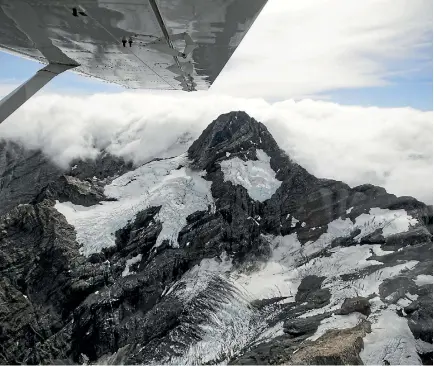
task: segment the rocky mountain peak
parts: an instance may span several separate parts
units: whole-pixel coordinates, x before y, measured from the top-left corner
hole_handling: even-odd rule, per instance
[[[433,323],[432,318],[432,208],[410,197],[396,197],[382,188],[367,184],[352,188],[342,182],[314,177],[282,151],[264,125],[242,111],[221,115],[208,126],[185,154],[170,158],[159,158],[137,167],[106,153],[92,161],[76,161],[69,170],[59,170],[40,152],[29,152],[15,144],[0,143],[0,361],[4,364],[323,364],[432,364]]]
[[[277,151],[279,148],[276,142],[265,126],[251,117],[246,113],[242,111],[235,111],[221,115],[208,126],[191,146],[187,152],[194,168],[208,170],[216,162],[230,156],[237,156],[243,160],[256,160],[256,149],[261,149],[267,152]]]

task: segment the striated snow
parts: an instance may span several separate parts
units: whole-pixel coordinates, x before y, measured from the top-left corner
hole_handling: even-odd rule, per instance
[[[198,327],[203,333],[201,340],[191,345],[181,357],[175,357],[170,359],[170,364],[177,365],[202,365],[217,360],[221,363],[226,364],[232,356],[243,349],[252,338],[256,332],[256,324],[251,320],[254,316],[254,311],[247,302],[235,298],[232,302],[224,303],[218,311],[212,315],[212,322],[205,324],[200,324]],[[162,364],[160,361],[156,364]]]
[[[381,228],[383,236],[387,237],[394,234],[408,231],[411,226],[417,224],[418,220],[413,218],[404,210],[393,210],[377,208],[371,208],[369,214],[362,214],[356,218],[355,228],[361,229],[361,233],[354,238],[359,241],[365,236],[372,233],[376,230]]]
[[[381,261],[369,259],[374,254],[379,256],[393,253],[393,251],[383,251],[380,244],[369,244],[330,248],[333,239],[343,236],[348,236],[357,228],[363,227],[363,233],[367,235],[378,229],[386,229],[387,235],[407,230],[415,221],[409,216],[400,211],[378,210],[371,210],[370,219],[363,215],[357,217],[354,223],[349,219],[336,219],[328,225],[328,230],[316,241],[301,245],[295,232],[284,237],[263,236],[270,243],[271,253],[266,262],[256,262],[255,267],[244,270],[233,266],[231,259],[225,252],[220,258],[206,259],[194,267],[183,277],[184,289],[178,296],[187,303],[194,299],[195,294],[205,290],[211,279],[217,276],[224,276],[241,296],[224,304],[213,316],[213,324],[199,326],[204,333],[201,340],[191,345],[188,350],[182,357],[170,360],[173,363],[182,364],[211,362],[217,359],[224,363],[233,355],[247,345],[257,344],[283,334],[283,323],[279,322],[272,327],[267,326],[266,317],[259,314],[246,305],[249,301],[284,296],[289,297],[280,303],[293,302],[302,279],[309,275],[326,276],[321,287],[329,289],[331,294],[330,303],[322,308],[309,311],[298,317],[304,318],[339,309],[346,298],[357,296],[368,296],[374,293],[378,294],[380,285],[385,279],[392,278],[415,267],[419,261],[404,261],[394,266],[381,268],[354,280],[342,280],[341,275],[355,273],[375,265],[383,265]],[[375,364],[394,353],[389,362],[417,363],[416,342],[407,325],[403,323],[401,318],[394,326],[394,335],[384,334],[384,327],[396,314],[384,309],[385,305],[376,297],[373,314],[369,318],[373,325],[374,332],[367,339],[367,346],[362,356],[365,363]],[[323,320],[315,333],[308,339],[316,340],[328,330],[351,328],[367,317],[357,312],[347,315],[334,315]],[[399,300],[402,307],[417,297],[407,293],[405,298]],[[324,248],[328,248],[328,255],[315,258],[308,257]]]
[[[229,273],[232,268],[232,261],[225,252],[218,258],[204,259],[185,274],[179,282],[166,292],[165,296],[172,292],[174,287],[182,288],[175,294],[187,305],[195,300],[199,294],[210,294],[211,304],[217,304],[217,309],[213,312],[207,308],[208,304],[202,309],[209,312],[210,317],[206,323],[199,324],[197,329],[202,335],[200,340],[190,345],[186,352],[180,357],[176,357],[169,360],[159,360],[156,364],[168,363],[177,365],[184,364],[203,364],[215,360],[226,361],[244,347],[262,330],[266,330],[267,323],[257,316],[257,312],[241,294],[237,292],[237,285],[230,282]],[[210,293],[208,287],[216,277],[224,278],[230,288],[227,289],[228,294],[227,298],[220,294],[216,299],[215,294]],[[206,295],[204,299],[200,299],[202,307],[206,301]],[[277,334],[277,328],[273,334]]]
[[[132,274],[135,272],[130,272],[130,266],[140,262],[142,259],[142,254],[138,254],[138,255],[127,260],[126,263],[125,269],[123,270],[122,275],[124,277],[130,274]]]
[[[227,160],[221,162],[220,165],[223,172],[225,181],[229,181],[235,185],[240,185],[247,189],[249,196],[253,199],[262,202],[272,197],[272,196],[280,186],[282,182],[275,178],[276,174],[270,165],[270,158],[262,149],[257,149],[256,153],[258,160],[254,161],[244,161],[237,157]]]
[[[184,289],[182,293],[177,295],[184,301],[189,301],[200,292],[205,290],[209,284],[211,280],[217,276],[221,276],[229,273],[232,267],[232,261],[225,251],[218,258],[204,259],[197,265],[196,265],[185,274],[180,281],[184,284]],[[170,289],[167,294],[172,291]]]
[[[344,220],[340,218],[329,223],[327,232],[322,234],[315,242],[310,241],[302,246],[295,233],[285,236],[269,238],[272,251],[271,257],[264,263],[259,263],[254,271],[247,273],[238,271],[232,274],[234,279],[253,299],[270,298],[280,296],[294,297],[301,280],[308,275],[326,276],[334,279],[340,275],[350,273],[363,268],[382,263],[374,260],[368,260],[373,254],[380,255],[392,254],[392,251],[383,251],[380,244],[368,245],[360,245],[343,248],[339,247],[330,249],[331,256],[317,258],[309,261],[309,256],[329,247],[332,241],[339,237],[346,237],[359,227],[366,236],[379,228],[387,227],[390,234],[406,231],[416,221],[403,210],[395,210],[371,209],[371,215],[363,214],[356,218],[354,224],[348,217]],[[401,271],[416,265],[418,261],[411,261],[394,267],[390,267],[373,273],[366,280],[362,279],[351,284],[350,296],[357,296],[357,290],[366,296],[374,292],[378,292],[378,286],[388,273],[392,275],[397,274]],[[333,286],[348,286],[347,282],[332,281],[327,284],[327,280],[323,283],[323,287],[328,287],[333,291]],[[343,301],[343,297],[335,294],[336,308],[339,301]],[[399,223],[393,223],[395,219]]]
[[[392,365],[396,364],[405,365],[412,365],[421,364],[417,351],[418,347],[415,339],[408,326],[407,319],[397,315],[396,310],[391,307],[386,309],[381,310],[376,314],[372,314],[370,318],[372,332],[367,334],[364,338],[364,349],[360,352],[360,356],[364,364],[371,365],[379,365],[383,364],[383,360],[387,360]],[[378,303],[382,302],[377,298]]]
[[[115,245],[115,232],[124,227],[132,220],[138,212],[152,206],[162,206],[156,217],[162,224],[162,230],[157,239],[156,246],[160,245],[165,240],[169,240],[174,247],[178,246],[177,239],[179,232],[186,223],[186,217],[194,212],[214,207],[210,187],[211,183],[204,180],[199,173],[193,171],[186,167],[179,167],[187,163],[186,155],[170,159],[151,162],[121,176],[105,187],[104,193],[108,197],[117,199],[117,201],[105,201],[100,204],[89,207],[85,207],[67,202],[63,203],[56,202],[55,208],[66,217],[67,221],[74,226],[77,233],[77,241],[82,245],[81,253],[87,256],[99,252],[103,248]]]
[[[325,248],[335,239],[341,237],[346,237],[359,228],[362,232],[353,239],[359,242],[364,237],[375,232],[376,230],[381,229],[384,237],[399,233],[408,231],[411,225],[417,224],[417,219],[412,218],[405,210],[394,210],[375,208],[371,208],[369,214],[362,214],[356,218],[354,224],[349,218],[343,219],[339,218],[329,223],[327,232],[322,234],[315,242],[310,241],[305,244],[305,254],[310,255],[314,254]],[[376,254],[383,255],[388,253],[378,248]]]

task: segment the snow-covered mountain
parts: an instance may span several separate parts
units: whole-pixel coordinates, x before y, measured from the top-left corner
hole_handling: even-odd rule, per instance
[[[57,168],[39,152],[28,151],[10,141],[0,144],[0,320],[0,363],[188,364],[432,364],[433,325],[432,320],[432,208],[410,197],[397,197],[376,186],[364,185],[352,188],[341,182],[316,178],[290,159],[278,146],[265,126],[242,112],[230,112],[212,122],[186,152],[174,157],[163,157],[137,167],[109,154],[101,154],[96,160],[75,161],[67,172]]]

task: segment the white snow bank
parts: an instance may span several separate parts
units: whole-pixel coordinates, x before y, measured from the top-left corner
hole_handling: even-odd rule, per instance
[[[354,224],[349,218],[343,219],[339,218],[329,223],[327,232],[322,234],[315,242],[309,241],[304,246],[306,255],[311,255],[329,246],[332,240],[341,237],[349,237],[351,233],[358,229],[362,232],[354,238],[359,242],[364,237],[381,228],[384,237],[399,233],[408,231],[411,225],[415,225],[418,220],[413,218],[404,210],[393,210],[377,208],[371,208],[369,214],[361,214],[356,218]],[[378,247],[375,254],[380,255],[390,254]]]
[[[392,251],[383,251],[380,244],[351,246],[346,248],[334,248],[329,251],[333,254],[329,257],[317,258],[307,263],[308,257],[330,246],[331,242],[338,237],[347,237],[355,230],[360,228],[362,232],[359,239],[382,227],[385,236],[405,231],[417,221],[407,214],[405,210],[393,210],[374,208],[367,214],[363,214],[357,217],[354,224],[348,217],[344,220],[340,218],[329,223],[327,232],[322,234],[315,242],[310,241],[302,246],[297,237],[296,233],[282,237],[269,238],[272,249],[272,255],[266,263],[259,263],[257,269],[248,273],[238,272],[233,274],[235,281],[254,299],[268,298],[280,296],[294,297],[302,279],[309,274],[328,277],[323,286],[329,287],[333,293],[333,285],[349,287],[346,282],[337,280],[340,275],[351,273],[369,266],[383,263],[372,260],[366,260],[374,254],[379,255],[384,255],[392,253]],[[414,267],[418,262],[412,261],[400,265],[383,269],[368,276],[366,284],[363,280],[354,282],[345,293],[348,297],[357,296],[358,291],[366,296],[378,291],[378,287],[386,274],[395,275],[406,268]],[[336,290],[333,307],[338,308],[344,297],[338,295],[338,290]],[[325,311],[320,309],[312,311],[318,313]]]
[[[431,275],[419,275],[413,280],[418,286],[429,285],[433,285],[433,276]]]
[[[123,270],[122,275],[124,277],[130,274],[132,274],[135,272],[130,272],[130,266],[140,262],[142,259],[142,254],[138,254],[137,256],[131,258],[126,261],[125,269]]]
[[[362,214],[356,218],[355,228],[361,229],[361,233],[354,238],[359,241],[361,238],[372,233],[377,229],[382,228],[382,232],[384,237],[399,233],[408,231],[411,225],[415,225],[418,221],[411,216],[403,209],[397,210],[393,210],[377,208],[371,208],[369,214]]]
[[[391,365],[413,365],[422,364],[417,353],[417,346],[416,341],[408,326],[407,319],[398,316],[395,310],[391,307],[371,316],[372,327],[372,332],[367,334],[364,338],[364,349],[360,352],[360,356],[364,364],[369,365],[379,365],[383,364],[383,360],[387,360]]]
[[[160,245],[166,239],[170,241],[173,246],[177,246],[177,239],[179,232],[186,223],[186,217],[199,210],[207,210],[209,206],[214,207],[210,187],[211,183],[204,180],[200,174],[185,167],[177,169],[181,164],[187,163],[185,155],[170,159],[151,162],[121,176],[105,187],[105,195],[118,201],[105,201],[100,204],[89,207],[84,207],[67,202],[63,203],[56,202],[55,208],[66,217],[67,221],[76,228],[77,236],[77,241],[82,244],[81,253],[87,256],[93,253],[100,252],[102,248],[109,247],[115,245],[115,238],[114,233],[127,225],[128,221],[133,219],[138,212],[152,206],[162,206],[156,217],[162,224],[162,230],[157,239],[156,246]]]
[[[333,329],[343,329],[352,328],[358,325],[362,320],[366,318],[363,314],[356,312],[346,315],[333,315],[321,321],[320,325],[314,334],[307,339],[313,341],[317,339],[327,332],[328,330]]]
[[[270,158],[263,150],[257,149],[256,153],[258,160],[254,161],[244,161],[237,157],[227,160],[221,162],[220,165],[224,175],[224,180],[232,182],[235,185],[240,185],[247,189],[249,196],[253,199],[262,202],[272,197],[272,196],[280,186],[282,182],[277,180],[275,177],[276,174],[270,165]]]

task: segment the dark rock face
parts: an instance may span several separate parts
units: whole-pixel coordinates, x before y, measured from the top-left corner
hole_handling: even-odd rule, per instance
[[[38,195],[46,194],[51,190],[57,191],[55,196],[60,199],[64,198],[69,200],[69,196],[63,195],[61,191],[70,188],[74,183],[72,177],[76,177],[81,181],[88,179],[91,184],[92,178],[103,179],[120,175],[132,169],[132,164],[109,154],[102,154],[94,160],[77,161],[72,163],[72,168],[66,170],[59,167],[49,160],[42,152],[33,150],[27,150],[17,143],[0,140],[0,216],[19,204],[29,203],[35,199]],[[98,196],[93,199],[99,200]],[[65,176],[61,177],[62,174],[66,174]],[[43,190],[48,192],[42,193]]]
[[[52,164],[39,152],[29,152],[14,144],[4,143],[0,147],[0,342],[0,359],[1,363],[58,364],[82,363],[131,364],[164,363],[301,364],[361,364],[360,352],[363,346],[363,338],[369,331],[370,313],[381,310],[372,308],[371,300],[374,296],[388,306],[397,306],[415,338],[432,344],[432,284],[417,284],[419,276],[432,275],[432,208],[410,197],[396,197],[377,187],[368,184],[352,188],[341,182],[316,178],[289,158],[278,146],[264,125],[241,111],[222,115],[209,125],[187,151],[191,168],[205,171],[203,178],[210,182],[214,206],[191,214],[179,232],[175,247],[166,240],[158,247],[154,246],[164,227],[160,214],[162,209],[159,202],[140,211],[123,228],[111,233],[116,244],[86,257],[81,254],[74,227],[55,208],[55,201],[66,202],[91,208],[112,199],[105,196],[104,187],[116,177],[133,169],[132,165],[107,154],[102,154],[94,161],[76,161],[69,170],[63,171]],[[373,208],[404,210],[417,222],[406,231],[386,236],[380,228],[363,235],[360,228],[332,240],[318,250],[294,259],[293,267],[282,270],[302,273],[296,293],[253,298],[241,290],[228,273],[248,276],[276,258],[269,237],[295,235],[302,248],[308,247],[326,234],[332,221],[352,222]],[[219,163],[237,157],[243,161],[258,160],[257,149],[263,150],[270,158],[270,166],[281,185],[269,199],[259,202],[250,197],[247,189],[226,179]],[[374,266],[356,267],[330,275],[327,260],[339,250],[368,245]],[[383,278],[372,298],[355,297],[336,303],[332,281],[339,279],[347,288],[364,279],[372,281],[375,276]],[[367,320],[353,328],[329,330],[314,342],[307,339],[334,313],[342,317],[355,311],[367,315]],[[211,337],[214,341],[209,353],[225,338],[228,343],[209,360],[194,345]],[[383,276],[381,272],[410,261],[417,263],[397,275]],[[263,334],[277,327],[282,332],[264,338]],[[399,308],[400,299],[415,299],[407,306]],[[308,272],[318,262],[324,264],[317,273]],[[285,257],[297,256],[296,252],[280,254]],[[230,258],[230,270],[225,257]]]
[[[101,201],[106,200],[106,198],[103,193],[103,185],[89,179],[83,181],[74,177],[66,175],[63,175],[55,181],[48,184],[36,197],[35,202],[41,202],[46,199],[57,200],[61,202],[69,201],[75,204],[88,207],[97,204]]]
[[[38,193],[50,182],[56,179],[63,172],[39,151],[30,151],[15,143],[0,140],[0,216],[19,204],[31,202]]]
[[[358,312],[364,315],[369,316],[371,312],[369,300],[363,297],[357,297],[353,298],[349,298],[345,299],[345,300],[341,307],[335,314],[341,315],[345,315],[349,314],[353,312]]]
[[[308,333],[313,334],[318,327],[319,321],[324,318],[320,316],[308,318],[298,318],[292,319],[284,323],[284,332],[294,337],[296,337]]]
[[[298,288],[298,291],[295,297],[295,301],[303,302],[307,301],[311,298],[318,297],[316,296],[321,289],[321,285],[325,278],[326,277],[318,277],[313,275],[309,275],[303,279],[301,283]],[[322,300],[318,302],[323,302]]]
[[[425,296],[420,296],[418,300],[415,301],[408,306],[404,308],[408,318],[408,322],[410,329],[417,339],[419,338],[426,342],[431,343],[433,342],[433,324],[432,309],[433,299],[432,292],[427,292]]]

